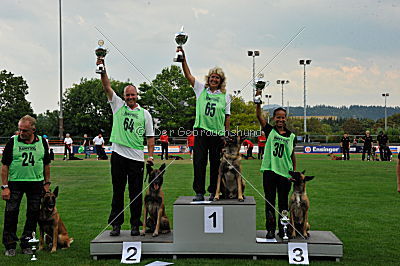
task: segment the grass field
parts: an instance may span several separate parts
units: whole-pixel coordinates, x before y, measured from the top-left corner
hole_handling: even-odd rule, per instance
[[[399,225],[400,195],[396,189],[395,162],[363,162],[358,155],[353,156],[351,161],[332,161],[325,155],[301,155],[297,156],[299,170],[306,169],[308,175],[315,175],[315,179],[307,184],[307,190],[311,203],[309,218],[312,230],[324,230],[331,231],[339,237],[344,244],[344,256],[340,263],[331,261],[311,259],[311,265],[399,265],[400,257]],[[52,164],[52,188],[58,185],[60,189],[57,206],[70,235],[76,239],[69,250],[60,250],[56,253],[38,252],[40,260],[34,263],[42,265],[104,265],[121,264],[119,259],[93,261],[89,254],[89,242],[100,233],[106,225],[111,203],[111,182],[109,161],[86,160],[82,161],[62,161],[59,156]],[[180,195],[193,195],[192,189],[193,173],[191,160],[175,161],[168,167],[164,180],[164,189],[166,196],[166,211],[173,225],[173,203]],[[178,265],[288,265],[287,258],[273,259],[267,258],[253,262],[250,257],[242,258],[186,258],[173,261],[170,257],[162,258],[144,257],[141,265],[157,260],[171,261]],[[262,193],[262,179],[259,171],[260,161],[242,161],[243,175],[250,182]],[[257,204],[257,229],[264,229],[264,203],[262,197],[248,185],[245,194],[255,197]],[[30,261],[28,256],[20,254],[13,258],[3,256],[4,249],[0,249],[0,265],[21,265]],[[18,230],[20,235],[25,217],[25,201],[21,204],[20,219]],[[5,201],[0,201],[1,212],[0,219],[2,229]],[[127,214],[122,229],[130,229]],[[160,165],[160,161],[156,159],[156,166]]]

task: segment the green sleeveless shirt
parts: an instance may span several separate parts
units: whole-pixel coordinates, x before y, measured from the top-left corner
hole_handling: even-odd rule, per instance
[[[115,143],[135,149],[140,150],[144,150],[144,144],[145,126],[144,109],[142,108],[134,110],[131,110],[128,106],[124,105],[113,115],[113,123],[111,136],[110,141]]]
[[[196,105],[196,118],[194,128],[201,128],[209,131],[218,135],[223,136],[225,129],[225,116],[226,100],[226,96],[224,93],[216,94],[209,94],[206,89],[204,89],[197,100]]]
[[[40,140],[31,144],[27,144],[18,141],[18,136],[14,137],[13,149],[12,153],[13,157],[12,163],[10,165],[9,170],[9,174],[8,181],[44,181],[44,166],[43,161],[45,152],[41,136],[37,136]]]
[[[273,128],[267,138],[264,155],[260,171],[270,170],[281,176],[285,177],[290,178],[289,171],[293,171],[293,163],[291,157],[294,147],[295,134],[291,133],[289,137],[282,136]]]

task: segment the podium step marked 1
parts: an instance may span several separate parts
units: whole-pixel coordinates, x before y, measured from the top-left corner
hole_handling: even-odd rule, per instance
[[[120,237],[109,237],[109,229],[91,241],[90,246],[90,255],[95,259],[101,256],[122,254],[122,242],[142,242],[142,254],[161,255],[196,255],[213,254],[260,256],[288,256],[288,242],[283,242],[280,238],[276,237],[277,242],[257,243],[256,237],[266,238],[266,231],[262,230],[257,231],[255,227],[256,223],[256,203],[253,197],[247,196],[243,203],[236,200],[222,200],[205,204],[192,204],[192,196],[181,196],[174,202],[174,221],[173,232],[166,234],[161,234],[157,237],[152,237],[152,233],[141,236],[132,237],[129,230],[122,230]],[[343,257],[343,244],[331,231],[310,231],[310,238],[306,240],[300,238],[288,240],[291,242],[308,242],[308,257],[329,257],[338,260]]]

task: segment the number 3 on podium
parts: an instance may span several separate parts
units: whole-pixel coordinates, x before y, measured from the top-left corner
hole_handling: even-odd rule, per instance
[[[290,242],[289,241],[288,246],[289,264],[309,264],[308,253],[308,248],[307,243],[301,243]]]
[[[215,207],[204,207],[204,233],[223,233],[223,208],[222,206],[219,206]]]

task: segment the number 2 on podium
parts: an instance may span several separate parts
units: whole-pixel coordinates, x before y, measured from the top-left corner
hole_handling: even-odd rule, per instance
[[[219,206],[215,207],[204,207],[204,233],[223,233],[223,208],[222,206]]]

